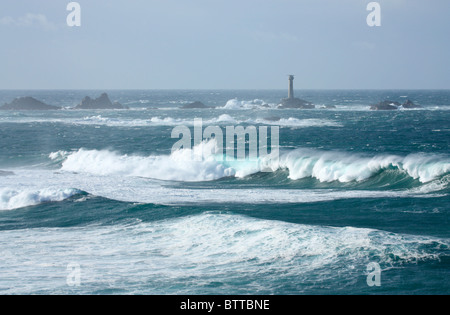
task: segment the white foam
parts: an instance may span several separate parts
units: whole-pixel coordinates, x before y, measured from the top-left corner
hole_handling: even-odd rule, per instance
[[[291,117],[287,118],[281,118],[277,121],[273,121],[265,119],[247,120],[247,123],[251,124],[255,124],[272,125],[283,127],[299,128],[320,127],[343,127],[343,125],[339,122],[327,119],[301,119]]]
[[[176,119],[169,117],[164,118],[156,117],[152,117],[150,121],[153,125],[175,126],[182,125],[189,126],[193,126],[195,122],[194,119]],[[201,121],[203,125],[212,125],[216,124],[220,125],[225,123],[228,124],[232,123],[233,124],[239,124],[243,121],[239,121],[227,114],[223,114],[216,118],[205,119]]]
[[[82,119],[75,119],[67,120],[66,123],[84,125],[102,125],[112,127],[137,127],[160,126],[177,126],[181,125],[192,126],[194,125],[194,119],[188,119],[168,117],[163,117],[155,116],[148,119],[133,119],[113,118],[103,117],[99,115],[95,116],[89,116]],[[228,123],[238,124],[242,122],[236,120],[227,114],[223,114],[216,118],[205,119],[201,122],[205,125]],[[60,120],[59,122],[64,122],[64,120]]]
[[[270,168],[273,170],[282,169],[289,169],[289,178],[295,180],[303,178],[312,177],[317,179],[322,182],[326,182],[339,181],[344,183],[354,181],[364,181],[371,177],[380,171],[390,168],[395,168],[424,183],[430,182],[447,173],[450,172],[450,158],[446,156],[427,154],[411,154],[405,157],[394,155],[382,155],[370,156],[359,154],[352,154],[344,152],[323,151],[308,149],[298,149],[281,155],[279,161],[263,161],[266,167]]]
[[[1,197],[1,209],[10,209],[50,201],[60,201],[73,195],[76,191],[62,189],[69,187],[84,191],[94,195],[121,201],[163,204],[206,203],[302,203],[354,198],[373,198],[434,197],[449,186],[449,176],[450,164],[445,156],[416,154],[403,157],[392,155],[383,155],[372,157],[341,152],[330,152],[307,149],[300,149],[281,154],[279,162],[268,158],[255,161],[223,161],[217,158],[217,141],[209,140],[193,148],[176,151],[169,155],[147,156],[125,155],[105,150],[80,150],[73,152],[60,151],[51,153],[49,157],[62,166],[58,172],[46,170],[14,170],[14,176],[3,176],[0,185]],[[231,176],[240,178],[262,171],[287,169],[292,180],[312,177],[324,182],[336,181],[345,182],[366,180],[381,170],[394,168],[425,183],[417,188],[391,191],[322,189],[268,189],[264,188],[190,189],[166,186],[174,183],[166,181],[184,181],[188,182],[209,181]],[[203,154],[203,159],[197,160],[192,158]]]
[[[38,191],[42,187],[46,187],[51,190],[58,191],[63,187],[73,187],[91,194],[95,196],[99,196],[114,200],[130,202],[162,204],[166,205],[214,203],[280,204],[286,203],[309,203],[344,199],[377,198],[424,198],[442,196],[432,193],[440,190],[442,186],[428,187],[425,192],[417,189],[389,191],[314,189],[277,189],[255,188],[224,189],[216,188],[198,189],[180,188],[176,186],[168,186],[163,182],[142,177],[115,175],[98,175],[87,173],[75,173],[63,171],[56,172],[45,170],[15,170],[16,176],[5,177],[0,184],[0,189],[4,188],[16,191]]]
[[[194,118],[179,118],[154,116],[147,119],[139,118],[114,117],[98,115],[92,115],[94,116],[76,117],[24,117],[8,119],[7,121],[11,123],[56,123],[74,125],[86,125],[116,127],[140,127],[163,126],[177,126],[182,125],[192,127],[194,124]],[[298,128],[319,127],[342,127],[342,124],[334,120],[322,119],[300,119],[291,117],[287,118],[281,118],[277,121],[262,119],[241,119],[235,118],[228,114],[222,114],[217,117],[206,118],[202,120],[203,125],[217,125],[221,126],[226,125],[254,124],[273,125],[284,127]]]
[[[151,222],[106,226],[90,226],[70,228],[35,229],[4,231],[0,244],[3,258],[0,262],[0,272],[7,272],[8,276],[3,282],[3,293],[10,294],[45,292],[64,293],[74,289],[66,284],[70,270],[67,265],[79,266],[81,285],[76,292],[90,293],[111,288],[121,289],[128,293],[173,294],[192,294],[204,292],[221,293],[229,292],[231,284],[235,293],[272,293],[285,283],[290,283],[283,291],[297,293],[312,287],[317,283],[342,283],[342,279],[355,279],[364,275],[367,264],[375,260],[384,269],[399,266],[405,263],[440,259],[432,248],[449,246],[449,240],[397,234],[374,230],[348,227],[336,228],[295,224],[268,220],[255,219],[239,215],[205,213],[199,215]],[[226,284],[223,286],[210,286],[212,282]],[[246,283],[238,287],[234,283]]]
[[[170,155],[153,156],[121,155],[117,153],[106,150],[86,150],[82,149],[68,155],[65,161],[63,161],[61,170],[71,172],[79,172],[104,176],[108,175],[129,176],[137,176],[163,180],[186,181],[208,181],[235,175],[236,170],[225,165],[215,160],[214,155],[216,148],[216,143],[214,139],[210,141],[205,141],[191,149],[183,149],[175,152]],[[60,155],[57,153],[52,153],[49,158],[54,158]],[[194,156],[202,156],[202,153],[204,158],[197,161]]]
[[[80,150],[67,154],[67,152],[55,152],[49,155],[53,160],[64,155],[66,159],[62,164],[62,170],[73,172],[83,172],[98,175],[106,175],[139,176],[163,180],[188,181],[208,181],[230,176],[243,177],[263,171],[276,171],[282,169],[288,169],[290,179],[315,178],[322,182],[331,182],[336,181],[345,183],[354,181],[358,182],[366,180],[383,170],[394,168],[424,183],[428,183],[450,172],[450,158],[442,155],[424,154],[412,154],[405,157],[394,155],[382,155],[370,156],[353,153],[315,150],[311,149],[297,149],[281,154],[279,159],[274,159],[270,156],[253,161],[223,161],[223,155],[215,156],[220,152],[216,140],[212,139],[204,142],[192,149],[184,149],[168,155],[151,156],[123,155],[105,150]],[[192,158],[196,156],[204,156],[198,161]]]
[[[221,109],[234,110],[259,109],[276,108],[276,104],[269,104],[264,101],[259,99],[255,99],[250,101],[247,101],[239,100],[235,98],[235,99],[228,100],[226,104],[222,107],[218,107]]]
[[[79,193],[79,191],[75,189],[44,188],[40,190],[30,189],[20,190],[5,188],[0,188],[0,210],[11,210],[25,207],[37,205],[42,203],[51,202],[55,202],[64,200]]]

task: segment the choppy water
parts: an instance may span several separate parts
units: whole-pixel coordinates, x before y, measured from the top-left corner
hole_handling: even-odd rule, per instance
[[[284,91],[219,91],[107,91],[111,98],[129,106],[130,110],[102,111],[0,112],[0,294],[7,294],[330,294],[448,294],[450,269],[449,189],[450,175],[450,91],[300,91],[298,96],[320,105],[335,105],[337,109],[295,110],[276,110],[277,101],[286,96]],[[218,160],[213,154],[201,161],[185,160],[183,152],[170,152],[177,139],[171,139],[171,130],[177,126],[193,127],[194,118],[202,118],[204,126],[280,126],[280,160],[230,162]],[[104,91],[0,91],[0,103],[9,102],[16,97],[30,95],[49,104],[70,108],[87,95],[94,97]],[[369,105],[386,99],[402,102],[408,98],[421,105],[423,109],[382,112],[369,111]],[[381,287],[369,287],[366,281],[370,262],[381,266]],[[216,108],[187,110],[178,107],[197,100]],[[72,286],[73,265],[80,276],[76,285]],[[201,145],[213,148],[217,143],[212,140]]]

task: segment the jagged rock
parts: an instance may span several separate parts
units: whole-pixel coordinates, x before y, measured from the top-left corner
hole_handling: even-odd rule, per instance
[[[419,105],[414,104],[411,100],[408,100],[404,102],[401,106],[406,109],[410,109],[421,108],[423,108]]]
[[[199,109],[208,108],[208,106],[199,101],[197,101],[189,104],[187,104],[181,107],[183,109]]]
[[[56,110],[60,109],[60,107],[49,105],[42,102],[32,97],[21,97],[14,99],[11,103],[7,104],[4,104],[4,105],[0,107],[0,110],[14,110],[18,111],[27,110]]]
[[[88,96],[85,97],[80,104],[74,107],[74,109],[127,109],[129,108],[117,102],[112,103],[106,93],[102,93],[100,97],[93,99]]]
[[[278,106],[279,108],[284,109],[296,108],[297,109],[313,109],[316,107],[312,103],[301,99],[295,98],[285,98],[287,99],[282,99],[280,104]]]
[[[373,110],[396,110],[399,108],[400,104],[401,103],[389,101],[383,101],[377,104],[371,105],[370,109]]]

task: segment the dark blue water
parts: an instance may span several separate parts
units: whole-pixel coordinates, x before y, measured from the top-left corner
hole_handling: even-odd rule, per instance
[[[107,91],[111,98],[129,106],[130,110],[102,111],[0,112],[0,275],[0,294],[392,294],[448,294],[450,269],[449,189],[450,175],[450,91],[299,91],[296,95],[319,105],[335,105],[336,109],[282,110],[276,108],[277,101],[286,96],[284,91]],[[194,118],[202,118],[204,126],[280,126],[280,157],[278,161],[224,163],[211,156],[201,161],[186,161],[182,152],[170,153],[176,140],[170,136],[176,126],[186,126],[192,130]],[[0,103],[9,102],[16,97],[29,95],[53,105],[71,108],[87,95],[95,98],[104,91],[0,91]],[[382,112],[369,111],[369,105],[386,99],[402,102],[409,98],[423,109]],[[371,262],[380,265],[380,286],[368,286]],[[197,100],[216,108],[186,110],[179,107]],[[79,277],[73,283],[74,270]]]

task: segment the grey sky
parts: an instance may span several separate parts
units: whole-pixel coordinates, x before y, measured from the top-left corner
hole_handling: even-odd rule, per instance
[[[380,0],[382,27],[369,27],[366,23],[368,0],[113,0],[79,0],[81,7],[81,27],[69,28],[66,24],[68,0],[16,0],[0,2],[0,89],[242,89],[277,89],[286,87],[287,74],[296,74],[295,89],[450,89],[450,0]]]

